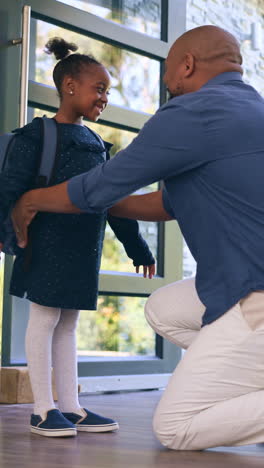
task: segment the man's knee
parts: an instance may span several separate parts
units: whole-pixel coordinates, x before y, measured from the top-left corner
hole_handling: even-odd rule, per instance
[[[159,313],[158,312],[160,308],[158,297],[159,290],[151,294],[148,299],[145,305],[145,316],[147,321],[154,330],[157,330],[159,321],[158,318]]]
[[[167,427],[166,422],[164,422],[157,411],[156,411],[154,415],[153,422],[153,430],[155,435],[162,445],[166,447],[169,447],[169,443],[172,436],[169,432]]]
[[[175,418],[172,421],[171,417],[166,417],[166,415],[156,410],[153,420],[153,430],[157,438],[163,446],[171,449],[178,450],[186,450],[190,449],[186,445],[186,436],[190,422],[184,419],[180,418],[179,419]]]

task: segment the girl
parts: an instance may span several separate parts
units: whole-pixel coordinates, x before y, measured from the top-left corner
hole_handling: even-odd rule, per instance
[[[106,214],[88,214],[74,215],[39,213],[32,224],[30,232],[30,245],[25,249],[19,249],[14,264],[10,289],[11,294],[20,297],[26,296],[31,302],[29,320],[26,336],[26,353],[35,406],[31,419],[31,431],[44,436],[74,436],[77,430],[92,432],[112,431],[118,429],[118,422],[95,414],[80,406],[77,390],[76,327],[80,309],[88,310],[96,309],[98,279]],[[110,82],[110,74],[93,56],[76,53],[77,47],[59,38],[54,38],[47,43],[46,52],[55,54],[58,61],[53,72],[53,77],[60,99],[60,107],[54,118],[58,128],[58,144],[55,168],[51,185],[60,183],[105,161],[100,139],[83,124],[83,117],[95,122],[107,105]],[[33,187],[37,172],[42,141],[40,119],[36,118],[22,129],[17,129],[15,144],[10,151],[6,168],[0,176],[0,213],[3,220],[14,202],[26,191]],[[155,271],[154,260],[147,245],[139,233],[137,222],[108,216],[108,220],[117,237],[122,241],[129,257],[133,259],[137,273],[140,265],[144,265],[144,277],[148,271],[150,279]],[[52,396],[51,365],[53,366],[58,397],[58,409],[56,409]],[[106,153],[112,146],[104,141]]]

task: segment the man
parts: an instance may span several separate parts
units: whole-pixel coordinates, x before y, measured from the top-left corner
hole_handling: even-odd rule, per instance
[[[154,429],[158,438],[165,446],[178,450],[198,450],[220,445],[239,445],[264,442],[264,157],[264,101],[253,88],[243,83],[239,45],[233,36],[218,27],[204,26],[185,33],[172,45],[167,59],[164,80],[172,97],[147,123],[134,141],[111,161],[65,183],[51,188],[32,191],[24,195],[15,208],[13,218],[20,246],[26,246],[26,226],[38,210],[60,212],[98,212],[115,205],[112,209],[113,214],[147,220],[163,220],[176,219],[197,263],[197,277],[172,284],[158,290],[148,299],[145,316],[155,331],[176,344],[188,349],[172,376],[154,416]],[[164,190],[155,193],[124,198],[138,188],[164,178]]]

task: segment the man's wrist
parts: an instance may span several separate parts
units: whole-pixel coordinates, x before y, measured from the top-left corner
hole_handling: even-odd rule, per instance
[[[55,186],[44,188],[35,189],[25,193],[22,198],[24,204],[29,211],[41,211],[57,213],[63,213],[80,214],[82,211],[76,206],[72,203],[67,193],[67,182],[63,183]]]
[[[37,189],[26,192],[23,196],[25,205],[28,209],[32,211],[37,211],[41,209],[40,203],[37,201],[39,201],[39,197],[41,194],[42,189]]]

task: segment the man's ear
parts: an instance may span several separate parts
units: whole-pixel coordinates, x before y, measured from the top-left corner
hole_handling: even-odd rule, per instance
[[[189,53],[188,52],[185,56],[184,60],[184,64],[185,70],[184,77],[187,78],[193,74],[195,66],[195,60],[193,55]]]

